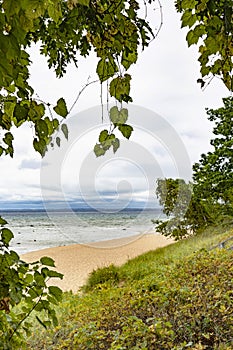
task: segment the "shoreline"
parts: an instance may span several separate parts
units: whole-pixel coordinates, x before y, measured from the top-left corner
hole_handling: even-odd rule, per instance
[[[83,284],[85,284],[89,274],[95,269],[108,266],[112,264],[119,266],[125,263],[129,260],[149,251],[174,243],[174,240],[165,237],[157,233],[146,233],[133,236],[97,242],[86,244],[75,244],[64,246],[53,247],[27,253],[21,255],[20,258],[27,262],[32,262],[38,260],[43,256],[48,256],[54,259],[56,268],[56,270],[64,275],[63,280],[53,279],[49,281],[48,285],[55,285],[60,287],[64,291],[70,291],[76,293]]]

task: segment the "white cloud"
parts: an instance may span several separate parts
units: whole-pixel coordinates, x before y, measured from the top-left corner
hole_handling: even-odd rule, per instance
[[[40,160],[32,159],[23,159],[20,164],[19,169],[40,169],[41,165],[41,161]]]

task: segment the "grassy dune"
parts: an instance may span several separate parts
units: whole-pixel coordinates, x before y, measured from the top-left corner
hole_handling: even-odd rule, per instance
[[[226,231],[218,229],[209,230],[198,236],[187,239],[166,247],[149,252],[129,261],[121,267],[112,266],[94,271],[91,275],[86,285],[79,294],[65,293],[62,303],[58,306],[59,324],[56,328],[44,330],[40,325],[35,325],[33,334],[27,343],[27,349],[81,349],[85,350],[94,349],[109,349],[114,350],[135,349],[171,349],[175,350],[190,349],[211,349],[228,350],[233,349],[233,251],[222,249],[208,250],[213,246],[233,235],[233,229]]]

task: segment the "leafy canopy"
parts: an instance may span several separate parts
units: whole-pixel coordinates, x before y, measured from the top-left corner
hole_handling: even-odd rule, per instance
[[[181,12],[182,16],[181,19],[182,27],[188,27],[188,31],[186,39],[189,46],[196,44],[199,46],[199,57],[201,78],[197,80],[201,85],[203,87],[215,76],[219,77],[224,83],[228,90],[233,91],[233,13],[232,0],[176,0],[176,7],[178,12]]]
[[[42,102],[37,98],[33,89],[28,82],[29,76],[30,57],[27,49],[34,43],[39,43],[41,54],[47,56],[49,68],[54,68],[57,77],[62,77],[66,72],[67,65],[72,62],[77,66],[78,62],[78,54],[85,57],[94,51],[99,60],[96,69],[101,84],[110,79],[109,86],[109,92],[119,103],[132,101],[130,94],[130,84],[131,76],[126,73],[130,66],[137,61],[138,50],[147,46],[154,36],[153,32],[146,20],[138,15],[139,3],[133,0],[128,1],[114,0],[95,1],[79,0],[20,0],[16,2],[9,0],[1,0],[0,5],[0,53],[1,57],[0,68],[0,125],[3,132],[0,148],[0,154],[8,154],[13,157],[13,135],[11,129],[13,125],[18,127],[29,121],[34,131],[33,147],[43,156],[53,136],[63,118],[66,118],[69,112],[62,96],[58,101],[56,105],[51,108],[51,104]],[[119,128],[124,136],[128,138],[132,129],[123,125]],[[110,142],[115,151],[118,147],[119,139]],[[63,126],[62,131],[67,138],[68,136],[67,130]],[[98,146],[95,150],[97,156],[100,152]],[[55,142],[60,145],[59,137]],[[102,145],[102,152],[107,147]],[[112,136],[108,135],[108,141]]]
[[[54,106],[50,103],[41,101],[37,98],[36,93],[29,83],[29,67],[31,62],[28,48],[34,43],[39,44],[41,54],[47,57],[49,68],[54,69],[57,77],[62,77],[66,72],[67,65],[72,62],[78,67],[78,55],[85,57],[94,52],[98,59],[96,70],[101,85],[106,81],[108,85],[108,93],[120,103],[133,101],[130,92],[131,76],[128,72],[129,68],[137,61],[139,51],[149,45],[155,34],[152,28],[154,24],[148,22],[146,17],[141,15],[142,4],[135,0],[102,0],[98,1],[86,0],[20,0],[16,1],[8,0],[0,0],[0,122],[1,132],[0,155],[9,154],[12,158],[14,150],[12,126],[19,127],[26,122],[30,122],[33,132],[33,147],[43,156],[49,144],[54,145],[54,141],[60,146],[60,138],[52,139],[61,122],[70,112],[62,96]],[[216,75],[220,77],[229,90],[232,90],[232,56],[233,52],[232,37],[232,0],[217,1],[209,0],[176,0],[176,9],[182,13],[182,26],[189,26],[187,41],[189,45],[198,44],[200,55],[199,60],[201,64],[201,85],[205,84],[204,80],[212,75]],[[119,141],[112,132],[116,126],[124,137],[129,138],[133,129],[126,124],[116,125],[112,122],[110,113],[110,129],[108,135],[102,134],[100,143],[95,146],[95,152],[97,156],[104,154],[112,146],[114,152],[119,148]],[[64,125],[61,129],[67,139],[69,133]],[[147,7],[157,0],[147,0],[143,3]]]

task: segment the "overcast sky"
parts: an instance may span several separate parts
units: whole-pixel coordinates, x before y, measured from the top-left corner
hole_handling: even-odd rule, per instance
[[[32,131],[29,126],[22,126],[15,132],[15,154],[13,160],[7,157],[0,157],[1,174],[0,195],[0,209],[17,208],[41,208],[41,201],[45,201],[46,207],[55,202],[57,206],[63,207],[71,205],[82,206],[84,202],[94,208],[123,208],[129,205],[144,207],[157,205],[154,192],[156,177],[181,177],[191,180],[191,165],[199,159],[201,153],[206,152],[210,149],[209,143],[212,127],[206,116],[205,108],[219,108],[222,104],[222,97],[227,97],[227,90],[221,81],[216,78],[203,92],[196,81],[200,77],[197,51],[196,47],[188,48],[185,39],[185,30],[181,30],[179,17],[170,1],[164,0],[163,5],[163,26],[158,37],[141,55],[137,63],[130,71],[132,75],[132,91],[133,103],[129,111],[129,121],[135,128],[130,141],[122,140],[122,146],[116,154],[108,153],[106,157],[95,159],[92,150],[101,129],[108,128],[107,117],[101,123],[100,90],[99,84],[90,85],[81,95],[68,120],[70,135],[68,143],[63,138],[61,148],[50,151],[42,161],[32,148]],[[86,82],[96,80],[95,69],[97,60],[93,57],[79,60],[79,70],[71,66],[63,79],[57,80],[54,73],[46,68],[46,59],[40,57],[37,48],[31,50],[33,61],[31,72],[31,83],[39,97],[46,102],[55,103],[62,95],[65,99],[69,109]],[[152,18],[156,27],[159,17],[159,11],[155,10]]]

